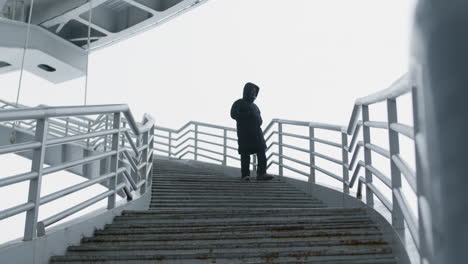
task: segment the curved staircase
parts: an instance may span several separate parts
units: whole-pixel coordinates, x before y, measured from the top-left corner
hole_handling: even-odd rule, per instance
[[[367,214],[364,208],[329,208],[319,200],[296,189],[277,179],[269,182],[241,182],[239,178],[218,173],[202,167],[171,160],[157,160],[153,170],[152,187],[152,200],[148,211],[125,211],[102,230],[97,230],[93,237],[83,238],[81,245],[69,247],[65,256],[53,256],[50,263],[263,263],[347,263],[352,264],[375,263],[398,263],[391,246],[384,238],[383,231]]]

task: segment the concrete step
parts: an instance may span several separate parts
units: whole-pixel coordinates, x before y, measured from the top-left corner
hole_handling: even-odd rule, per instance
[[[129,224],[127,225],[143,224],[148,227],[152,227],[155,225],[163,225],[166,227],[179,227],[188,226],[199,227],[203,226],[207,227],[216,226],[220,227],[223,226],[259,226],[273,224],[306,224],[308,225],[325,223],[338,225],[346,223],[346,224],[357,223],[371,223],[370,219],[366,217],[345,218],[335,217],[330,217],[312,218],[314,219],[295,217],[293,216],[287,219],[281,218],[270,218],[260,219],[256,218],[220,219],[208,219],[204,220],[192,219],[185,220],[181,219],[177,221],[164,219],[159,220],[157,219],[128,219],[116,218],[113,223],[116,224]]]
[[[328,241],[337,240],[356,240],[368,239],[381,240],[383,234],[378,230],[348,230],[344,231],[337,231],[333,230],[327,231],[306,231],[284,232],[256,232],[220,233],[178,234],[166,235],[162,234],[158,235],[148,234],[132,234],[124,236],[120,234],[112,234],[102,233],[97,236],[89,238],[83,238],[82,243],[133,243],[156,244],[160,243],[167,244],[187,244],[187,242],[201,244],[228,244],[254,242],[257,243],[280,242],[309,241],[319,242],[324,240]]]
[[[187,195],[197,195],[201,194],[218,195],[222,194],[225,195],[237,195],[241,196],[249,194],[265,195],[266,194],[282,196],[290,195],[296,195],[301,194],[294,190],[281,190],[283,191],[275,190],[264,190],[260,189],[250,190],[242,190],[226,189],[221,191],[219,190],[202,189],[198,190],[192,189],[187,190],[169,189],[159,189],[155,188],[152,192],[152,196],[156,196],[160,194]]]
[[[251,254],[264,254],[282,252],[297,252],[303,253],[307,252],[312,255],[349,255],[353,254],[360,255],[368,254],[391,253],[393,248],[379,244],[367,244],[363,245],[357,244],[349,244],[333,246],[329,245],[321,246],[315,246],[311,244],[300,246],[286,244],[279,247],[255,248],[244,246],[236,248],[214,248],[182,249],[159,249],[152,246],[102,246],[87,246],[83,245],[79,246],[72,246],[68,248],[67,255],[76,255],[78,254],[91,256],[96,255],[106,256],[125,255],[129,254],[142,255],[150,254],[157,255],[172,255],[195,254],[225,255],[234,254],[245,256]]]
[[[51,263],[82,263],[80,264],[113,263],[144,264],[164,263],[173,264],[189,263],[192,264],[204,264],[208,263],[225,264],[239,263],[250,264],[263,264],[267,263],[286,264],[299,264],[297,263],[307,264],[311,263],[316,264],[397,264],[396,259],[390,254],[358,255],[324,256],[314,256],[293,252],[289,257],[287,252],[279,252],[276,254],[266,254],[248,257],[242,256],[232,256],[231,258],[211,256],[207,254],[203,254],[178,256],[167,256],[141,255],[135,256],[131,255],[125,256],[115,256],[111,257],[103,256],[64,256],[58,257],[56,256],[51,258]]]
[[[212,216],[216,216],[223,215],[221,216],[236,215],[253,215],[266,216],[273,215],[278,216],[283,214],[288,215],[293,215],[297,216],[304,215],[310,216],[333,215],[366,215],[366,209],[360,208],[331,208],[310,209],[303,209],[299,210],[293,209],[251,209],[229,210],[222,209],[214,210],[151,210],[139,211],[126,210],[122,212],[122,215],[151,215],[152,217],[156,217],[160,216],[165,217],[169,216],[186,218],[191,216],[207,218]]]
[[[259,190],[275,192],[288,191],[294,192],[298,193],[297,190],[292,187],[288,186],[276,187],[272,186],[258,185],[240,182],[237,184],[224,184],[226,185],[216,184],[211,185],[209,184],[185,185],[175,184],[165,184],[167,185],[153,183],[152,190],[156,190],[155,191],[167,189],[174,190],[182,190],[186,191],[193,190],[216,190],[220,191],[227,190],[240,190],[255,191]]]
[[[312,249],[316,247],[345,247],[349,245],[365,247],[372,245],[373,246],[381,245],[385,247],[386,243],[381,237],[368,237],[349,237],[337,238],[333,237],[326,239],[317,239],[311,238],[307,239],[289,238],[277,239],[271,238],[257,239],[221,240],[203,240],[181,241],[140,241],[136,240],[130,241],[96,241],[84,243],[79,246],[72,246],[68,248],[71,255],[75,251],[101,250],[105,251],[110,250],[118,250],[120,249],[129,251],[148,250],[214,250],[225,250],[241,248],[254,248],[258,250],[273,248],[293,248],[308,247]]]
[[[96,230],[94,235],[125,235],[123,236],[146,234],[156,235],[173,234],[201,234],[216,233],[220,234],[227,233],[247,233],[252,235],[275,232],[275,233],[290,232],[321,232],[325,233],[330,232],[350,232],[350,230],[361,231],[370,231],[368,232],[379,230],[379,226],[376,224],[365,222],[359,223],[350,223],[346,224],[342,223],[336,224],[331,224],[327,223],[323,224],[304,224],[300,223],[296,224],[280,223],[272,223],[259,226],[254,225],[220,226],[189,226],[161,227],[160,225],[152,226],[137,224],[110,224],[106,225],[104,230]]]

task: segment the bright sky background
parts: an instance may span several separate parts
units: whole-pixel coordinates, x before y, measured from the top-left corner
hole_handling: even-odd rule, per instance
[[[110,47],[93,52],[89,59],[89,85],[88,104],[127,103],[139,120],[145,112],[152,114],[159,125],[176,128],[191,120],[220,124],[234,127],[235,123],[230,118],[229,113],[232,103],[241,96],[244,83],[250,81],[259,85],[261,90],[256,103],[260,107],[265,123],[274,118],[314,121],[347,125],[355,99],[386,88],[407,70],[411,15],[414,1],[399,0],[211,0],[205,4],[165,24]],[[77,105],[83,103],[85,78],[58,85],[53,85],[25,72],[20,103],[33,106],[42,103],[52,105]],[[1,76],[2,99],[15,101],[18,73]],[[0,242],[20,236],[23,226],[21,221],[14,219],[7,225],[1,220],[0,230],[9,230]],[[3,169],[9,164],[23,166],[20,160],[0,159],[0,165]],[[15,190],[0,190],[0,200],[10,196]],[[24,201],[22,197],[11,206]],[[13,171],[2,176],[12,176]]]

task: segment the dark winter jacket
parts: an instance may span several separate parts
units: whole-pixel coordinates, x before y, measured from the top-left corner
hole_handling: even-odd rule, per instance
[[[259,92],[259,87],[251,83],[247,83],[244,88],[243,94],[243,98],[234,102],[231,109],[231,117],[237,121],[238,150],[239,154],[251,154],[261,152],[266,150],[266,145],[263,133],[261,128],[262,122],[261,114],[259,108],[253,103]],[[252,97],[252,90],[254,90],[255,97]]]

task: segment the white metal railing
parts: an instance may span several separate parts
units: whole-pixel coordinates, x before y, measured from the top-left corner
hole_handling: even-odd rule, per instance
[[[342,191],[350,195],[350,188],[357,186],[357,198],[361,199],[363,186],[365,186],[367,206],[374,207],[374,196],[381,201],[391,214],[392,218],[392,225],[400,237],[401,241],[405,242],[405,224],[407,225],[415,245],[419,250],[419,226],[417,218],[411,209],[402,192],[402,174],[419,200],[420,195],[417,190],[417,182],[420,181],[415,170],[410,167],[400,154],[400,134],[414,141],[415,135],[413,127],[406,124],[398,123],[397,114],[397,98],[405,94],[412,93],[413,89],[408,75],[404,75],[389,88],[356,100],[348,126],[343,126],[328,124],[277,119],[272,120],[264,130],[267,146],[268,168],[276,166],[280,177],[284,176],[286,170],[308,177],[309,182],[316,183],[316,170],[342,183]],[[154,137],[160,139],[155,144],[155,151],[161,154],[176,158],[187,158],[190,153],[195,160],[202,157],[210,161],[226,165],[228,160],[239,161],[238,155],[228,154],[229,149],[237,151],[235,129],[221,126],[191,121],[178,130],[161,127],[156,127]],[[387,122],[369,120],[369,106],[381,102],[387,103]],[[385,149],[375,144],[371,139],[370,128],[388,130],[389,150]],[[372,157],[375,153],[388,159],[390,166],[390,175],[386,175],[372,163]],[[341,173],[334,173],[316,164],[316,158],[331,162],[341,167]],[[339,150],[340,155],[334,156],[316,151],[316,144],[323,144]],[[337,133],[335,141],[317,137],[315,133],[319,130]],[[384,189],[373,183],[373,177],[377,177],[392,194],[392,201],[388,200],[383,194]],[[285,126],[303,127],[307,133],[288,133],[284,131]],[[309,156],[305,159],[283,154],[286,149],[304,153]],[[297,144],[287,144],[283,141],[288,138],[301,139],[303,143]],[[292,163],[307,168],[307,171],[285,163]],[[360,149],[364,149],[364,160],[359,160]],[[365,177],[359,176],[362,168]],[[413,109],[415,104],[415,99],[413,94]],[[203,131],[209,128],[212,132]],[[423,221],[420,216],[419,223]]]
[[[113,105],[58,107],[29,107],[12,105],[2,100],[0,115],[0,121],[2,125],[12,126],[13,132],[18,130],[32,135],[32,140],[27,142],[16,142],[15,138],[11,139],[12,144],[0,146],[0,154],[16,153],[28,151],[32,152],[31,165],[32,171],[0,179],[0,187],[8,186],[29,180],[29,193],[27,202],[0,212],[0,220],[22,213],[26,211],[26,220],[24,234],[24,240],[32,240],[36,235],[41,236],[45,234],[46,227],[106,198],[108,202],[107,209],[113,209],[116,204],[116,196],[121,190],[127,196],[127,200],[131,200],[135,194],[143,194],[151,183],[150,178],[153,163],[154,121],[149,115],[145,115],[142,124],[136,122],[127,105]],[[103,174],[93,175],[92,179],[45,196],[40,196],[42,178],[55,172],[66,170],[104,160],[110,163]],[[99,183],[106,183],[109,190],[45,219],[39,220],[38,215],[41,206],[60,198]],[[78,144],[86,149],[94,151],[93,155],[85,155],[75,160],[67,160],[45,167],[44,160],[51,146],[60,146],[66,144]]]

